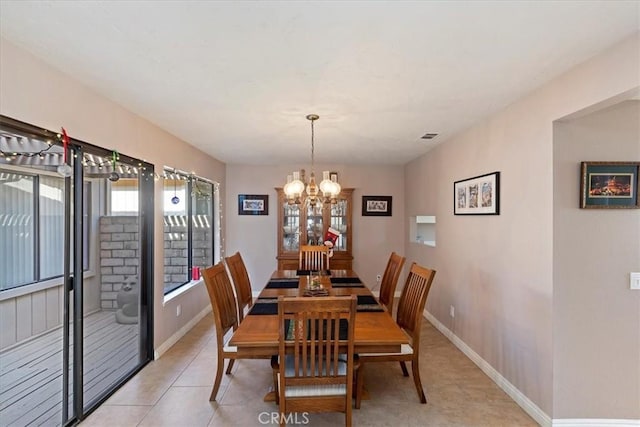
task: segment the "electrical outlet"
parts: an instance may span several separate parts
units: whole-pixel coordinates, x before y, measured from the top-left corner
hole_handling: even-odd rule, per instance
[[[453,305],[450,305],[450,317],[454,318],[455,316],[455,309]]]
[[[381,276],[379,273],[376,277],[376,281],[379,283],[381,280]]]
[[[176,315],[177,317],[181,316],[181,305],[177,305],[176,310]]]

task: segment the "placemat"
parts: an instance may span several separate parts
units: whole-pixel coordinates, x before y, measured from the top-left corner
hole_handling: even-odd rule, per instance
[[[299,276],[312,275],[316,275],[320,272],[317,270],[297,270],[296,273]],[[331,274],[330,270],[322,270],[322,275],[331,275]]]
[[[253,306],[248,314],[251,315],[278,315],[278,307],[277,298],[260,298],[255,301]]]
[[[271,279],[264,288],[269,289],[287,289],[298,288],[299,284],[299,280],[297,279],[293,280],[289,279]]]
[[[373,296],[367,295],[357,295],[357,312],[373,312],[384,311],[384,309],[377,301]]]
[[[333,287],[365,287],[358,277],[332,277],[330,280]]]

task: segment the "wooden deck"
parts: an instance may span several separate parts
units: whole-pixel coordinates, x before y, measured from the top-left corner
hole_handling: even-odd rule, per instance
[[[23,344],[0,353],[0,426],[53,426],[60,425],[62,421],[62,327]],[[84,406],[100,395],[111,385],[136,367],[139,362],[139,324],[125,325],[116,323],[114,311],[101,311],[84,318]],[[73,345],[70,351],[72,355]]]

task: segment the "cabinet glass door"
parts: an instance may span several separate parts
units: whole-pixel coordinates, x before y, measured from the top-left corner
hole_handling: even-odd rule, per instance
[[[318,245],[322,244],[323,240],[323,226],[324,228],[322,206],[321,204],[317,204],[313,207],[308,205],[307,211],[306,222],[307,244],[314,245]]]
[[[347,225],[348,227],[347,218],[347,201],[341,198],[336,204],[331,206],[331,215],[330,222],[332,228],[341,233],[337,241],[334,250],[346,251],[347,247]]]
[[[284,215],[283,216],[283,240],[281,244],[285,251],[292,251],[296,252],[299,251],[300,239],[300,208],[296,205],[289,205],[287,201],[285,200],[282,207]]]

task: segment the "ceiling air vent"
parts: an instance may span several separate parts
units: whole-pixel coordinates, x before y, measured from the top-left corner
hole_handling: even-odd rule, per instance
[[[439,135],[436,133],[426,133],[420,138],[422,139],[431,140],[429,139],[434,139],[434,138]]]

